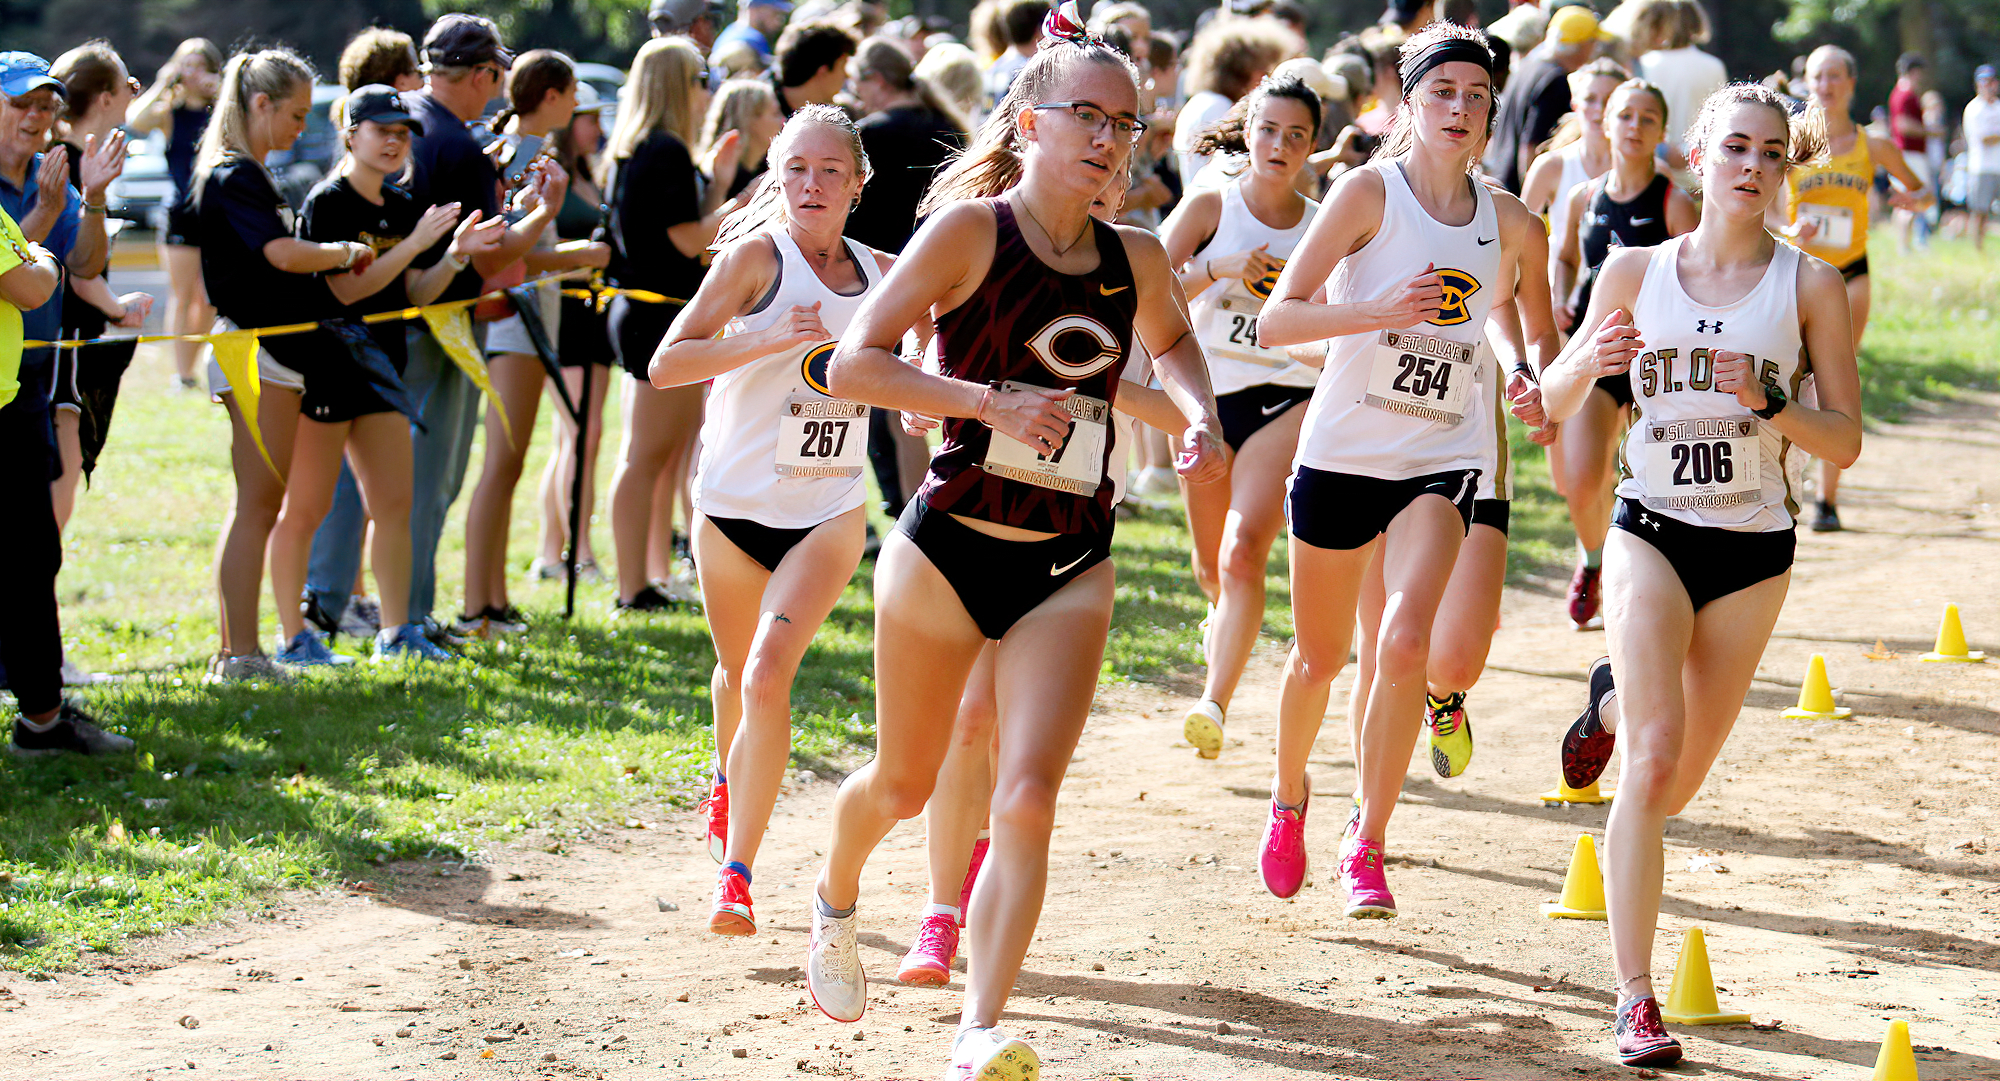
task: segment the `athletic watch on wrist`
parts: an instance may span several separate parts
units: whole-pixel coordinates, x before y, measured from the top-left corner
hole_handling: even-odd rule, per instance
[[[1767,397],[1767,403],[1764,408],[1751,410],[1754,415],[1765,420],[1773,419],[1777,415],[1787,406],[1788,400],[1781,390],[1774,386],[1767,386],[1763,387]]]

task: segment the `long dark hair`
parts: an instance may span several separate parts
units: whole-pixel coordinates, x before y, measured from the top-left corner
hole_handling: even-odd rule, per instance
[[[502,133],[511,119],[540,107],[550,92],[560,92],[576,82],[575,63],[566,55],[555,50],[537,49],[523,54],[515,60],[509,70],[506,83],[507,104],[493,117],[490,126],[493,132]]]
[[[1399,51],[1399,70],[1408,65],[1433,44],[1445,39],[1456,38],[1471,41],[1491,51],[1490,39],[1480,30],[1446,22],[1433,22],[1404,42]],[[1391,126],[1372,156],[1370,161],[1389,161],[1401,156],[1413,148],[1416,142],[1415,119],[1408,92],[1400,103]],[[1489,95],[1485,135],[1490,140],[1497,117],[1498,102]],[[1481,159],[1475,154],[1468,162],[1468,172],[1478,168]]]
[[[1233,106],[1225,117],[1201,132],[1192,147],[1192,153],[1203,156],[1225,153],[1248,153],[1246,130],[1251,118],[1264,101],[1274,98],[1284,98],[1298,101],[1304,105],[1312,117],[1313,134],[1316,139],[1322,117],[1322,103],[1317,93],[1297,76],[1268,76]]]

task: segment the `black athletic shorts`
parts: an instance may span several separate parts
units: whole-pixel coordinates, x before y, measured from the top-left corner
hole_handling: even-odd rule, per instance
[[[369,414],[397,411],[396,407],[386,400],[369,381],[357,372],[344,371],[307,376],[300,404],[300,416],[327,424],[347,422]]]
[[[782,559],[817,527],[791,528],[770,527],[748,519],[717,517],[709,514],[708,520],[736,547],[768,571],[775,572]]]
[[[918,499],[911,499],[897,525],[950,583],[967,612],[989,640],[1001,640],[1015,623],[1064,586],[1109,557],[1112,530],[1109,526],[1101,533],[1064,534],[1038,541],[1008,541],[980,532]]]
[[[166,228],[161,240],[166,245],[199,248],[199,217],[196,211],[182,199],[176,197],[169,205],[166,215]]]
[[[675,304],[638,302],[621,296],[613,300],[607,311],[610,340],[618,363],[634,378],[642,382],[649,382],[649,367],[653,354],[665,336],[681,305]]]
[[[1505,535],[1509,535],[1511,514],[1511,500],[1499,499],[1474,499],[1468,528],[1472,525],[1484,525],[1494,529]]]
[[[1469,530],[1481,471],[1476,469],[1450,471],[1401,480],[1390,480],[1320,470],[1301,465],[1296,467],[1288,485],[1286,515],[1291,534],[1310,546],[1332,550],[1352,550],[1362,547],[1386,531],[1393,519],[1423,494],[1437,494],[1452,502]]]
[[[1225,440],[1233,451],[1240,450],[1250,437],[1293,407],[1309,402],[1313,392],[1313,387],[1293,387],[1264,384],[1217,397],[1217,410]]]
[[[561,300],[558,333],[558,357],[561,368],[582,368],[586,363],[610,366],[616,359],[610,340],[606,313],[598,313],[588,299],[565,297]]]
[[[1764,532],[1749,532],[1693,525],[1648,510],[1636,500],[1619,498],[1612,525],[1645,541],[1666,558],[1683,584],[1696,613],[1712,601],[1786,572],[1793,565],[1796,543],[1796,529]]]
[[[1844,282],[1850,282],[1858,278],[1868,275],[1869,269],[1867,256],[1863,255],[1840,269]]]
[[[1629,407],[1635,403],[1631,388],[1629,372],[1615,375],[1600,377],[1595,382],[1595,386],[1609,394],[1618,406]]]

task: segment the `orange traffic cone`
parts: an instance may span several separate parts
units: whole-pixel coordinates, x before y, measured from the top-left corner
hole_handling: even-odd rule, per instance
[[[1908,1031],[1907,1022],[1900,1020],[1890,1021],[1881,1045],[1871,1081],[1918,1081],[1918,1075]]]
[[[1687,932],[1662,1017],[1669,1023],[1687,1025],[1739,1024],[1751,1022],[1750,1014],[1722,1012],[1716,994],[1702,930],[1696,925]]]
[[[1603,921],[1607,919],[1604,891],[1593,839],[1589,834],[1581,834],[1577,839],[1567,873],[1561,898],[1557,904],[1545,903],[1540,907],[1544,916],[1553,919],[1577,919]]]
[[[1934,651],[1922,655],[1920,659],[1927,662],[1977,663],[1985,660],[1985,652],[1968,651],[1957,605],[1947,602],[1936,639]]]
[[[1593,782],[1584,789],[1572,789],[1564,782],[1560,780],[1555,788],[1541,794],[1538,798],[1547,805],[1572,804],[1601,804],[1610,802],[1615,796],[1615,791],[1601,791],[1598,782]]]
[[[1797,705],[1783,712],[1782,717],[1798,719],[1841,719],[1851,716],[1851,709],[1836,705],[1827,675],[1824,656],[1816,653],[1810,657],[1806,674],[1801,686]]]

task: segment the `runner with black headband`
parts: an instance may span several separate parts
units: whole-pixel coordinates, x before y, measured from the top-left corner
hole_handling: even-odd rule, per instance
[[[1327,707],[1331,682],[1348,657],[1359,598],[1377,547],[1382,547],[1384,595],[1397,599],[1385,609],[1371,684],[1355,750],[1361,801],[1343,841],[1340,877],[1352,918],[1385,918],[1397,913],[1381,867],[1386,829],[1420,729],[1433,624],[1466,533],[1493,437],[1495,381],[1477,359],[1489,312],[1518,286],[1524,338],[1541,344],[1554,333],[1540,271],[1546,258],[1543,225],[1514,196],[1493,192],[1470,175],[1492,125],[1494,60],[1482,32],[1439,22],[1412,37],[1401,49],[1402,98],[1393,128],[1372,162],[1343,176],[1286,267],[1259,322],[1260,343],[1280,347],[1332,339],[1295,459],[1288,502],[1296,637],[1281,684],[1277,769],[1259,864],[1266,887],[1281,898],[1296,894],[1307,872],[1304,821],[1310,795],[1306,765]]]
[[[1157,238],[1090,219],[1090,203],[1123,168],[1142,123],[1134,70],[1122,55],[1084,34],[1072,3],[1049,18],[1049,32],[969,151],[941,175],[922,208],[933,212],[880,291],[856,315],[830,368],[834,393],[879,406],[944,417],[944,438],[923,487],[881,552],[876,578],[877,757],[845,781],[835,801],[832,843],[814,891],[807,982],[817,1006],[835,1019],[857,1021],[867,1005],[855,914],[863,863],[896,822],[920,813],[936,782],[968,675],[988,641],[995,640],[1000,739],[991,846],[971,904],[972,969],[947,1079],[1037,1078],[1040,1062],[1029,1045],[996,1029],[1040,916],[1057,792],[1085,721],[1100,671],[1113,594],[1107,423],[1135,338],[1146,343],[1165,387],[1190,425],[1179,468],[1198,482],[1218,476],[1226,461],[1200,350],[1175,299],[1173,274]],[[937,316],[941,374],[927,373],[898,359],[890,350],[929,313]]]

